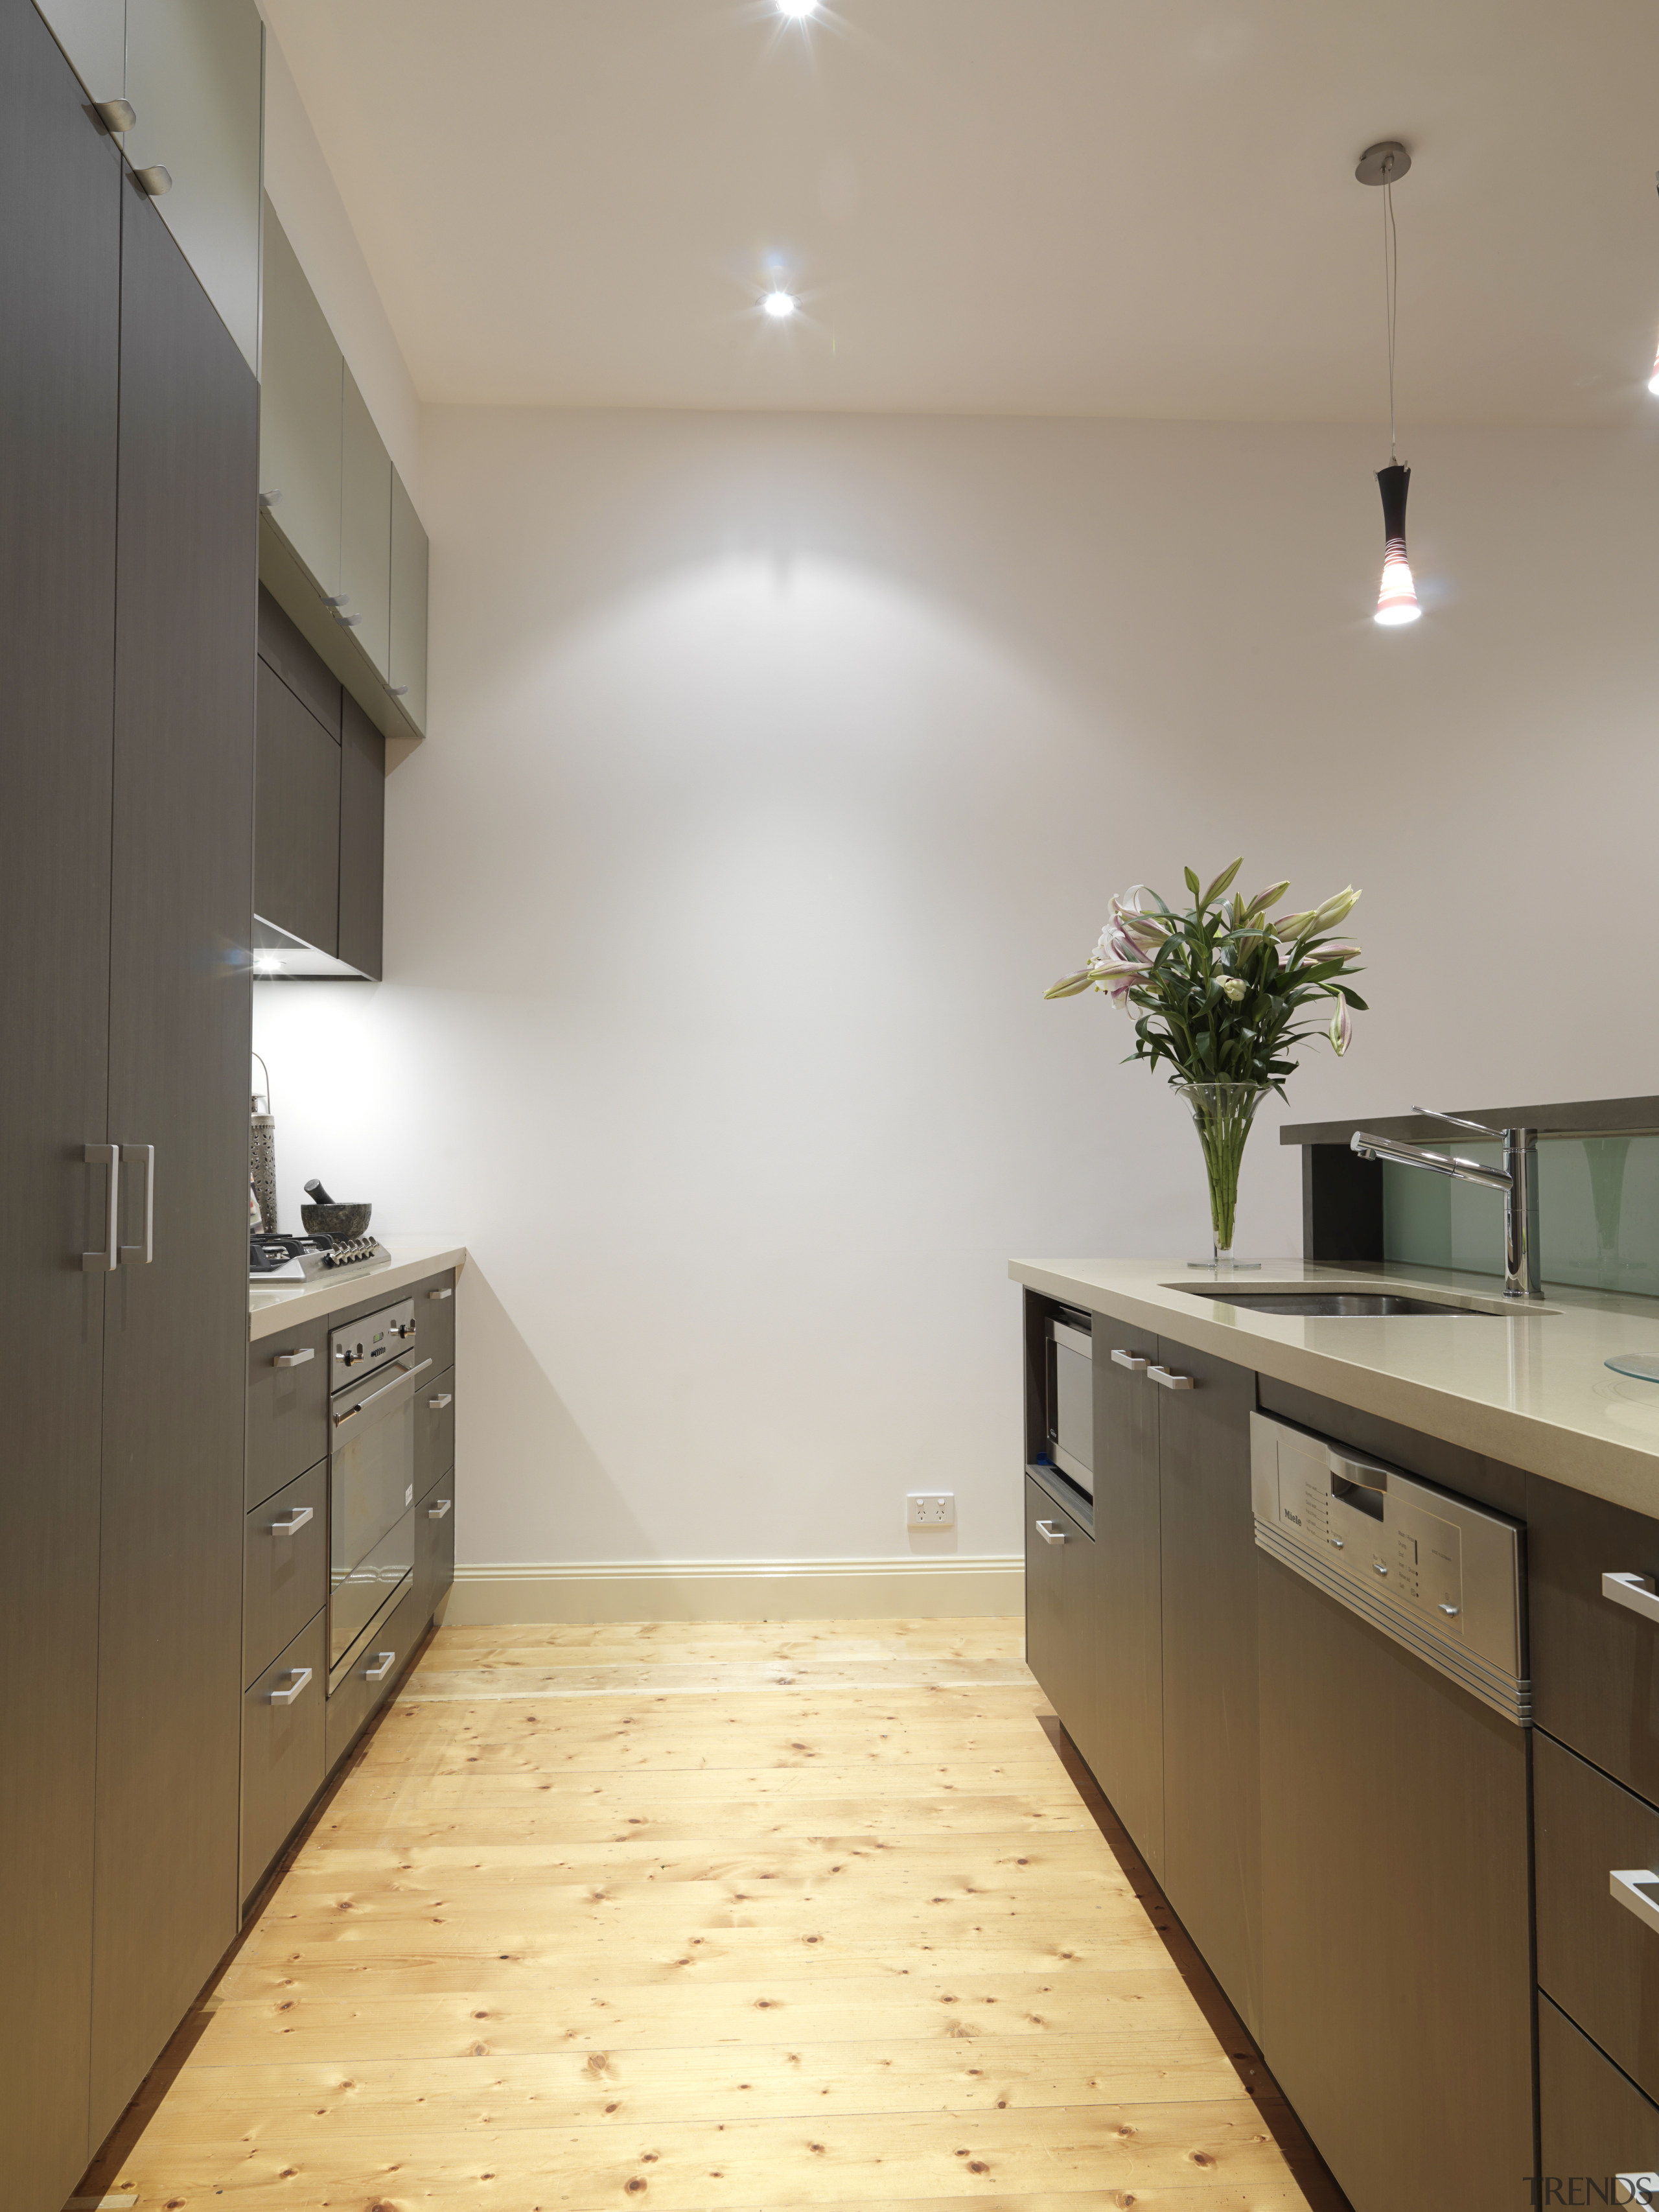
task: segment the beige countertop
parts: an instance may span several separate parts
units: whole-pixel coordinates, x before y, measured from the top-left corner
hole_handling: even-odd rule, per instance
[[[1659,1301],[1547,1286],[1547,1308],[1519,1314],[1502,1311],[1501,1285],[1490,1277],[1389,1265],[1350,1269],[1273,1260],[1237,1279],[1241,1290],[1300,1283],[1420,1288],[1425,1295],[1468,1294],[1499,1310],[1494,1314],[1370,1318],[1295,1317],[1260,1313],[1191,1293],[1218,1279],[1180,1261],[1054,1259],[1011,1261],[1009,1273],[1024,1285],[1082,1307],[1623,1505],[1659,1516],[1659,1387],[1609,1371],[1607,1358],[1632,1352],[1659,1358]]]
[[[390,1263],[298,1284],[250,1283],[249,1340],[258,1340],[300,1323],[356,1306],[384,1292],[389,1304],[400,1291],[428,1275],[449,1267],[462,1268],[467,1257],[466,1248],[452,1237],[386,1235],[380,1238],[392,1256]]]

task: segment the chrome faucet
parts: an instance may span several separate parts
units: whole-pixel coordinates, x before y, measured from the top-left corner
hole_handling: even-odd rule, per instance
[[[1473,1121],[1419,1107],[1413,1112],[1503,1141],[1504,1164],[1501,1170],[1363,1131],[1353,1133],[1350,1149],[1362,1158],[1383,1160],[1416,1167],[1504,1192],[1504,1201],[1505,1297],[1515,1300],[1541,1300],[1539,1252],[1536,1131],[1530,1128],[1507,1128],[1500,1133]]]

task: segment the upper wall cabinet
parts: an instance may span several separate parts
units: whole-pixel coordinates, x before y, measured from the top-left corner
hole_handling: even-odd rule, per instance
[[[350,629],[383,684],[387,680],[391,588],[392,463],[349,367],[343,374],[340,621]]]
[[[260,420],[259,498],[323,594],[331,598],[340,592],[343,358],[283,228],[267,201],[264,209],[264,338]]]
[[[392,764],[425,732],[428,541],[362,395],[268,199],[265,204],[261,453],[261,580],[275,599],[392,746]]]
[[[389,687],[416,728],[424,732],[427,716],[427,649],[428,564],[428,540],[404,486],[393,471],[392,494],[390,665]]]
[[[263,27],[254,0],[46,0],[40,10],[88,92],[114,126],[107,104],[125,99],[134,114],[131,127],[118,134],[131,167],[158,192],[158,210],[250,367],[258,370],[260,215],[263,90]]]

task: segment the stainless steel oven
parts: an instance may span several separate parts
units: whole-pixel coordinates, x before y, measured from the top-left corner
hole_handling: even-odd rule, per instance
[[[1091,1499],[1094,1494],[1094,1443],[1091,1315],[1079,1310],[1062,1307],[1049,1312],[1045,1323],[1046,1414],[1045,1449],[1052,1463]]]
[[[406,1300],[333,1331],[331,1335],[329,1662],[331,1692],[347,1675],[358,1653],[411,1583],[414,1566],[415,1397],[433,1362],[418,1352],[413,1300]]]

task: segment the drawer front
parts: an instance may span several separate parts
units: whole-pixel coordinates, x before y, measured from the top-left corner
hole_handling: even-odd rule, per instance
[[[1534,1840],[1538,1984],[1648,2094],[1659,2098],[1659,1813],[1539,1731],[1534,1735]],[[1654,1875],[1655,1923],[1646,1924],[1610,1893],[1611,1873],[1647,1869]]]
[[[260,1339],[249,1346],[246,1505],[252,1510],[325,1457],[327,1451],[328,1321],[322,1319]]]
[[[245,1901],[257,1887],[321,1786],[325,1777],[325,1710],[326,1683],[324,1618],[319,1613],[244,1694],[242,1733],[242,1820],[240,1893]],[[291,1698],[287,1697],[304,1668],[310,1676]],[[272,1703],[273,1693],[283,1694],[283,1702]]]
[[[1531,1665],[1535,1723],[1654,1803],[1659,1803],[1659,1700],[1652,1688],[1659,1675],[1659,1620],[1615,1602],[1602,1593],[1604,1574],[1636,1574],[1659,1580],[1659,1522],[1534,1476],[1528,1477],[1527,1510]]]
[[[455,1274],[453,1269],[419,1283],[409,1294],[414,1301],[418,1343],[422,1355],[432,1358],[434,1371],[441,1371],[453,1364],[455,1349]]]
[[[245,1522],[244,1632],[243,1678],[247,1683],[261,1674],[327,1601],[327,1466],[317,1466],[250,1513]]]
[[[454,1462],[454,1374],[453,1367],[440,1373],[435,1381],[421,1388],[416,1398],[415,1473],[414,1486],[416,1501],[422,1499],[434,1483],[452,1470]]]
[[[1078,1717],[1076,1640],[1080,1630],[1075,1595],[1082,1580],[1081,1555],[1093,1542],[1077,1520],[1058,1505],[1045,1488],[1029,1474],[1026,1479],[1025,1573],[1027,1662],[1062,1723],[1074,1735]]]
[[[436,1482],[422,1504],[416,1508],[415,1592],[418,1618],[422,1630],[453,1583],[455,1548],[454,1485],[452,1468],[449,1477]]]
[[[326,1765],[331,1772],[366,1723],[398,1684],[423,1629],[412,1586],[368,1642],[368,1647],[354,1659],[349,1672],[326,1702]],[[371,1679],[371,1669],[379,1669],[386,1652],[392,1654],[391,1663],[378,1680]]]
[[[1627,2189],[1614,2187],[1617,2176],[1659,2172],[1659,2109],[1545,1996],[1538,2004],[1540,2162],[1547,2189],[1516,2202],[1589,2204],[1638,2203]],[[1559,2177],[1563,2185],[1557,2194],[1547,2190],[1548,2177]],[[1569,2185],[1571,2177],[1580,2178],[1576,2195]]]

